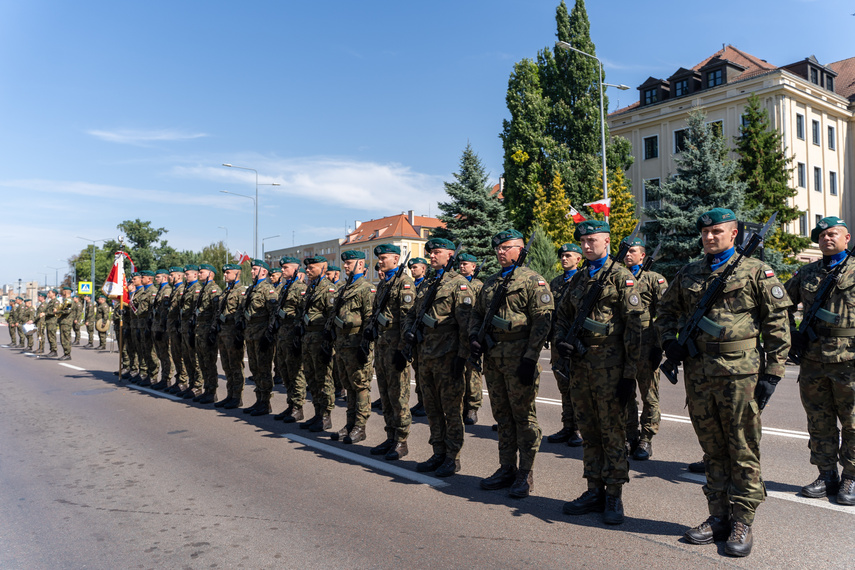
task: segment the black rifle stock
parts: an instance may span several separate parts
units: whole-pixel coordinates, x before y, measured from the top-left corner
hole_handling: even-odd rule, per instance
[[[251,296],[259,281],[257,276],[244,294],[244,302],[238,308],[235,321],[235,344],[238,345],[242,344],[245,340],[245,331],[247,327],[246,316],[246,304],[250,302]]]
[[[409,252],[403,262],[399,265],[397,270],[393,277],[386,284],[381,295],[377,301],[376,308],[373,312],[368,322],[363,329],[363,336],[360,349],[366,357],[370,355],[371,345],[379,336],[378,320],[385,310],[394,287],[406,268],[406,264],[410,257]],[[413,291],[414,296],[416,291]]]
[[[337,336],[334,323],[343,302],[345,294],[352,284],[354,280],[354,275],[352,274],[347,277],[344,287],[338,292],[332,313],[325,323],[322,335],[322,351],[327,359],[331,359],[333,354],[333,343]]]
[[[305,333],[305,319],[312,304],[317,287],[323,278],[319,278],[317,282],[313,285],[309,286],[301,313],[295,326],[294,337],[292,344],[293,349],[298,356],[302,351],[302,339]]]

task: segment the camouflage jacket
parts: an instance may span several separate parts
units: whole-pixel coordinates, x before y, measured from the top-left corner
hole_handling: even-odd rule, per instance
[[[814,330],[819,337],[818,341],[810,342],[802,358],[823,363],[835,363],[855,360],[855,333],[855,313],[855,263],[850,261],[840,274],[837,285],[822,308],[838,316],[834,324],[818,320]],[[785,286],[793,304],[789,309],[789,321],[791,329],[796,330],[794,314],[800,302],[806,311],[812,305],[821,282],[830,271],[824,267],[823,261],[819,260],[803,267],[797,271]]]
[[[169,301],[169,307],[167,317],[167,332],[176,332],[180,330],[181,313],[181,309],[183,302],[184,291],[186,286],[184,282],[180,282],[176,285],[172,286],[172,292]]]
[[[783,287],[769,266],[755,258],[745,258],[732,276],[722,294],[709,310],[707,317],[722,329],[717,337],[701,330],[694,339],[700,352],[697,357],[688,357],[683,365],[707,376],[723,376],[739,374],[757,374],[765,372],[782,378],[790,344],[790,336],[787,319],[787,308],[792,304]],[[659,305],[656,326],[663,345],[670,340],[675,340],[679,331],[693,311],[705,291],[711,276],[724,270],[725,265],[713,272],[707,259],[688,264],[680,270],[664,294]],[[732,350],[718,343],[752,340],[755,347]],[[735,254],[727,263],[731,263],[737,258]],[[763,347],[759,338],[762,333]],[[761,347],[766,355],[760,354]]]
[[[303,298],[303,305],[300,310],[303,320],[303,325],[307,327],[311,327],[311,332],[317,332],[322,330],[333,311],[335,299],[338,290],[335,284],[325,277],[323,277],[315,284],[309,286],[307,291]]]
[[[341,288],[337,294],[342,296],[338,312],[330,316],[336,335],[335,346],[352,348],[361,345],[361,334],[363,326],[370,319],[376,288],[363,276],[356,280],[348,286]],[[339,303],[338,299],[334,302]]]
[[[55,298],[46,300],[39,308],[40,312],[44,314],[45,323],[46,322],[56,321],[57,316],[58,304],[59,306],[58,300]]]
[[[555,327],[555,323],[557,320],[557,310],[560,305],[563,298],[566,294],[570,287],[570,283],[572,280],[572,276],[566,280],[564,277],[564,271],[550,281],[549,286],[553,296],[553,302],[555,310],[552,313],[552,323],[548,339],[547,340],[551,342],[553,341]]]
[[[280,323],[280,327],[278,333],[278,337],[283,339],[292,335],[301,311],[307,289],[307,285],[298,279],[289,286],[287,290],[280,291],[280,295],[285,294],[285,299],[277,299],[277,310],[276,317]]]
[[[20,324],[25,324],[31,322],[35,323],[36,317],[36,309],[33,307],[27,307],[24,304],[19,312],[18,317]]]
[[[188,333],[190,329],[191,316],[196,306],[197,299],[201,293],[202,285],[198,280],[190,284],[186,284],[181,294],[180,307],[180,325],[182,333]]]
[[[220,301],[217,309],[218,313],[216,317],[223,328],[234,327],[238,313],[241,310],[248,287],[238,281],[232,284],[227,284],[226,289],[220,297]]]
[[[96,310],[96,319],[102,319],[106,321],[110,320],[110,306],[108,302],[99,303]]]
[[[426,312],[423,321],[424,339],[420,346],[419,353],[427,357],[440,357],[450,352],[456,352],[457,356],[467,358],[469,354],[468,332],[471,310],[474,300],[467,280],[454,270],[440,277],[441,282],[432,306]],[[403,327],[405,331],[411,328],[426,299],[426,294],[431,285],[426,285],[418,291],[413,308],[409,311]]]
[[[72,324],[74,309],[73,305],[74,301],[70,298],[58,298],[55,308],[57,319],[59,324]]]
[[[401,351],[404,347],[401,331],[407,315],[413,306],[417,294],[413,279],[404,271],[395,281],[392,286],[388,280],[382,280],[378,286],[372,309],[372,314],[378,310],[378,304],[387,288],[392,287],[388,294],[388,298],[382,313],[377,319],[377,330],[383,342]]]
[[[84,303],[84,322],[94,324],[95,316],[95,307],[91,299],[87,299]]]
[[[159,286],[153,301],[152,318],[152,325],[151,330],[154,332],[167,330],[167,322],[172,292],[172,286],[165,282]]]
[[[269,325],[271,315],[276,309],[276,290],[268,278],[257,283],[250,294],[245,294],[242,308],[246,324],[245,339],[250,340],[258,340],[265,334]]]
[[[149,321],[153,316],[154,302],[156,293],[156,289],[154,285],[150,285],[147,287],[143,286],[137,290],[133,298],[133,302],[136,309],[133,319],[133,327],[141,329],[149,328]]]
[[[195,313],[197,318],[197,325],[196,330],[197,334],[204,335],[215,321],[218,315],[221,289],[212,277],[207,283],[203,285],[203,291],[200,293],[198,302],[195,309]]]
[[[79,323],[82,319],[83,307],[83,303],[79,299],[79,297],[72,297],[72,316],[73,320]]]
[[[590,348],[583,357],[575,357],[572,363],[592,370],[622,366],[624,378],[635,378],[642,332],[641,321],[643,306],[632,273],[621,265],[615,264],[605,283],[604,288],[588,317],[590,326],[580,340]],[[568,289],[558,308],[555,330],[555,343],[560,342],[566,338],[585,295],[599,275],[599,271],[591,278],[587,263],[573,275]]]
[[[516,356],[537,361],[550,330],[553,305],[553,296],[543,277],[527,267],[515,268],[504,302],[497,312],[492,324],[492,337],[498,344],[487,353],[501,356]],[[469,321],[469,337],[477,335],[499,285],[503,279],[500,272],[488,278],[476,300]]]

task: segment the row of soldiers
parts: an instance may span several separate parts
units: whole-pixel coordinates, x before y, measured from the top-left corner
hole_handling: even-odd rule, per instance
[[[49,346],[47,357],[57,357],[57,332],[59,332],[63,354],[59,360],[71,360],[71,347],[81,343],[81,329],[85,327],[88,334],[88,348],[96,348],[93,343],[96,321],[108,324],[111,310],[104,295],[97,295],[97,305],[93,306],[90,298],[86,297],[72,296],[73,288],[64,285],[60,290],[54,289],[37,292],[38,304],[34,305],[32,300],[18,296],[6,314],[6,320],[10,333],[10,346],[29,350],[36,354],[45,354],[45,348]],[[99,350],[106,350],[106,328],[99,331]]]

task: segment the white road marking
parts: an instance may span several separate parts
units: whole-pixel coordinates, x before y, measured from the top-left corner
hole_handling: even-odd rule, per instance
[[[142,387],[132,384],[127,384],[125,387],[134,389],[148,393],[152,395],[158,396],[169,399],[175,401],[179,401],[184,398],[177,397],[171,394],[166,393],[155,390],[149,389],[151,388]]]
[[[778,491],[767,491],[768,497],[790,501],[814,507],[822,508],[855,515],[855,506],[847,506],[835,504],[830,502],[826,499],[813,499]],[[700,483],[706,483],[706,475],[690,473],[683,473],[680,477]]]
[[[60,361],[59,365],[62,366],[79,371],[87,371],[86,369],[73,365],[61,362]]]
[[[449,484],[439,479],[397,466],[393,462],[381,461],[365,457],[361,455],[341,449],[335,446],[323,443],[310,438],[305,438],[294,434],[284,433],[279,436],[293,441],[346,459],[369,467],[373,469],[386,472],[398,477],[405,478],[421,484],[425,484],[437,488],[445,487]]]

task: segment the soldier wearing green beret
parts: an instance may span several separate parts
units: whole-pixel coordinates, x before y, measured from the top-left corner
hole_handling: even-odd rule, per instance
[[[203,283],[199,280],[199,265],[189,264],[184,267],[184,272],[186,283],[182,294],[180,312],[180,322],[182,355],[186,377],[186,387],[175,395],[185,399],[191,399],[201,394],[202,374],[195,345],[196,338],[195,336],[194,317],[197,304],[202,292]]]
[[[682,362],[689,414],[705,456],[706,482],[703,488],[708,504],[710,518],[683,535],[692,544],[707,544],[727,538],[725,553],[735,556],[747,556],[751,552],[753,541],[751,529],[757,508],[766,496],[760,468],[761,411],[782,376],[790,345],[787,311],[791,301],[770,266],[754,258],[743,258],[706,315],[705,324],[694,340],[700,352],[694,356],[676,340],[682,325],[693,312],[711,280],[739,257],[734,246],[738,233],[737,218],[730,209],[716,208],[699,216],[697,223],[705,257],[685,266],[679,271],[661,299],[656,324],[667,358],[675,363]]]
[[[218,384],[218,373],[217,364],[218,348],[217,343],[208,341],[210,331],[218,316],[221,291],[215,280],[216,270],[213,265],[206,263],[201,263],[199,273],[199,281],[202,285],[193,313],[195,317],[195,327],[193,331],[195,335],[194,343],[201,374],[198,382],[190,385],[194,392],[193,401],[203,404],[213,404],[216,400]]]
[[[252,276],[255,284],[251,292],[245,295],[242,307],[246,320],[245,340],[250,370],[255,387],[256,402],[247,408],[242,411],[255,417],[270,414],[273,385],[272,369],[275,345],[275,339],[268,338],[268,327],[271,321],[271,317],[276,311],[276,292],[269,279],[270,265],[262,259],[254,259],[252,263]]]
[[[159,269],[155,272],[154,283],[155,290],[151,312],[150,327],[154,351],[160,366],[160,380],[152,385],[153,389],[162,390],[170,385],[173,371],[172,358],[169,345],[169,335],[167,329],[167,323],[170,301],[173,289],[169,281],[169,272],[164,269]]]
[[[71,287],[63,286],[61,290],[62,297],[57,306],[57,321],[59,328],[60,336],[60,340],[63,350],[63,356],[58,359],[63,360],[71,360],[71,337],[74,307],[73,308],[72,291]]]
[[[344,374],[340,368],[338,359],[333,359],[332,377],[334,398],[338,398],[345,399],[346,397],[342,379]],[[339,292],[344,285],[344,281],[341,280],[341,268],[336,265],[328,264],[325,276],[331,281]],[[379,407],[379,398],[375,404],[371,407]]]
[[[579,340],[588,348],[584,355],[577,354],[575,345],[567,342],[569,332],[586,294],[609,260],[610,228],[607,223],[590,219],[577,225],[574,237],[579,241],[587,262],[571,279],[570,285],[559,306],[555,330],[557,349],[562,359],[569,361],[570,389],[578,427],[584,440],[583,476],[587,481],[588,490],[575,500],[564,505],[564,514],[579,515],[591,512],[602,512],[605,524],[621,524],[624,520],[622,486],[630,480],[625,445],[625,405],[634,388],[641,335],[641,316],[643,308],[632,274],[620,264],[611,265],[603,289],[586,319],[585,333]]]
[[[275,294],[278,297],[281,287],[285,281],[281,268],[271,265],[269,277],[270,283],[274,286]],[[277,346],[274,346],[273,371],[273,375],[274,385],[281,384],[283,383],[283,373],[280,364],[280,360],[277,356]]]
[[[557,310],[553,315],[549,339],[550,345],[550,362],[562,402],[562,428],[557,432],[546,437],[548,443],[565,443],[571,447],[577,447],[582,445],[583,441],[576,422],[570,388],[570,378],[558,364],[560,360],[554,335],[555,323],[557,316]],[[560,262],[563,272],[554,278],[550,283],[550,289],[553,295],[555,307],[559,307],[563,298],[569,289],[572,277],[576,274],[579,264],[583,257],[582,250],[577,244],[567,243],[562,245],[558,252]]]
[[[241,266],[236,264],[227,264],[222,267],[226,288],[222,295],[218,308],[215,322],[209,330],[209,338],[215,338],[219,350],[220,358],[226,380],[227,393],[226,398],[215,403],[213,406],[228,409],[233,409],[242,406],[242,394],[245,382],[243,365],[244,349],[244,341],[238,336],[237,325],[237,318],[247,291],[247,287],[241,283]]]
[[[424,340],[416,345],[421,376],[422,395],[430,429],[430,442],[434,455],[415,466],[418,472],[434,472],[440,477],[448,477],[460,471],[460,455],[464,439],[463,404],[465,363],[469,355],[468,328],[473,299],[467,280],[452,269],[446,274],[444,270],[455,251],[455,244],[446,239],[434,238],[427,241],[425,248],[429,255],[431,267],[438,273],[434,279],[440,280],[434,302],[426,311],[422,320]],[[408,312],[404,327],[404,342],[417,344],[410,331],[422,306],[428,301],[426,293],[429,289],[425,287],[416,299],[413,309]]]
[[[325,276],[334,284],[339,287],[340,278],[341,274],[341,268],[336,265],[329,264],[325,273]]]
[[[155,351],[153,335],[151,329],[154,312],[157,289],[154,285],[154,272],[149,270],[139,271],[140,284],[134,295],[134,304],[136,311],[133,318],[135,325],[135,344],[139,361],[140,376],[136,381],[140,386],[148,387],[157,382],[156,378],[159,370],[158,359]]]
[[[465,386],[464,403],[464,425],[475,425],[479,419],[477,413],[481,406],[483,397],[482,378],[481,373],[473,367],[467,367],[464,373]],[[469,281],[469,285],[473,298],[477,298],[483,286],[483,282],[475,276],[478,265],[478,260],[474,255],[464,252],[458,256],[458,265],[460,274]]]
[[[76,346],[80,344],[80,333],[84,310],[83,305],[79,296],[72,296],[72,330],[73,336],[72,345]]]
[[[44,314],[44,320],[45,334],[50,350],[46,357],[57,357],[56,345],[57,321],[57,307],[58,309],[57,292],[54,288],[47,291],[47,301],[39,306],[40,315]],[[43,353],[43,346],[39,348]]]
[[[22,328],[22,324],[20,318],[20,314],[23,307],[23,299],[19,296],[12,302],[11,325],[16,336],[17,340],[13,338],[12,346],[18,348],[24,348],[25,344],[25,340]]]
[[[538,361],[540,353],[550,331],[553,297],[543,277],[527,267],[517,266],[524,244],[522,233],[515,230],[506,230],[494,235],[492,242],[501,270],[488,278],[475,303],[469,323],[469,343],[472,356],[476,359],[483,355],[484,371],[493,415],[498,424],[499,469],[491,476],[481,480],[480,487],[489,490],[509,488],[509,496],[516,498],[528,497],[533,488],[533,464],[541,442],[541,430],[537,421],[535,400],[538,392],[540,368]],[[490,322],[491,329],[490,335],[495,344],[491,347],[480,345],[478,335],[490,307],[502,284],[507,282],[507,295]]]
[[[167,316],[166,330],[168,333],[170,354],[175,371],[174,376],[175,383],[170,384],[169,381],[164,389],[167,393],[177,394],[187,389],[189,381],[185,360],[182,329],[181,324],[181,309],[183,304],[186,285],[184,281],[184,266],[171,266],[169,270],[169,282],[172,288]]]
[[[407,266],[411,274],[416,292],[416,298],[429,281],[427,277],[429,264],[427,260],[419,257],[409,259]],[[420,374],[418,368],[418,351],[413,351],[413,359],[411,363],[415,380],[415,390],[417,398],[417,403],[410,410],[412,416],[417,417],[423,417],[427,416],[424,406],[420,380]]]
[[[28,332],[25,329],[25,325],[35,325],[36,315],[36,310],[33,306],[32,300],[28,298],[24,300],[24,303],[20,311],[18,316],[20,324],[21,332],[26,338],[27,344],[26,346],[28,350],[32,352],[34,348],[34,337],[36,330],[34,328]]]
[[[659,402],[659,365],[662,359],[662,350],[653,324],[661,298],[668,286],[665,276],[648,269],[641,270],[647,256],[644,241],[636,237],[631,243],[623,262],[636,278],[636,284],[644,310],[641,318],[643,330],[640,352],[641,358],[638,365],[636,380],[642,403],[642,409],[640,419],[638,413],[638,404],[634,394],[629,400],[626,408],[628,453],[636,460],[648,460],[653,454],[652,439],[658,432],[661,417]]]
[[[83,323],[87,331],[88,339],[87,348],[94,348],[95,328],[95,320],[96,304],[91,295],[86,295],[83,300]]]
[[[314,416],[308,420],[299,424],[300,428],[315,432],[331,430],[332,426],[330,414],[334,407],[332,363],[324,351],[324,343],[323,332],[326,322],[331,318],[338,289],[325,275],[328,263],[324,256],[314,256],[304,260],[306,273],[309,280],[308,287],[299,313],[303,330],[301,351],[303,369],[314,408]]]
[[[99,294],[97,297],[97,306],[95,314],[96,323],[99,321],[105,324],[110,322],[111,313],[110,306],[105,295]],[[99,327],[98,331],[99,345],[97,346],[97,350],[104,351],[107,347],[107,330],[102,331]]]
[[[299,278],[300,261],[293,257],[287,256],[279,259],[285,284],[278,295],[276,317],[279,326],[276,341],[276,353],[275,357],[278,361],[286,391],[287,408],[277,415],[273,418],[290,424],[304,419],[303,407],[305,403],[306,391],[306,382],[301,363],[302,358],[301,351],[296,348],[295,343],[299,341],[296,329],[307,286]]]
[[[43,291],[39,291],[37,295],[38,299],[38,304],[36,308],[37,337],[39,345],[34,354],[44,354],[45,338],[45,317],[43,308],[46,304],[47,297],[47,293]]]
[[[15,327],[14,316],[15,303],[14,299],[10,299],[9,305],[9,309],[4,316],[7,323],[10,335],[10,342],[9,346],[14,348],[17,344],[17,332]]]
[[[114,333],[119,343],[119,349],[121,352],[121,368],[116,374],[121,376],[121,378],[126,380],[130,378],[131,370],[137,367],[135,354],[132,348],[133,339],[130,330],[130,315],[132,312],[130,303],[125,304],[117,303],[117,308],[113,313],[113,321]],[[129,299],[131,299],[135,288],[130,277],[128,277],[126,285]]]
[[[801,355],[798,385],[808,422],[810,462],[819,469],[818,479],[802,488],[802,495],[813,498],[836,496],[838,505],[855,505],[855,365],[855,309],[855,264],[849,257],[847,249],[851,236],[845,221],[835,216],[820,219],[810,238],[819,245],[824,258],[800,268],[786,284],[786,289],[793,302],[789,309],[789,320],[793,346]],[[818,322],[813,331],[817,338],[799,332],[794,317],[799,302],[807,312],[813,305],[820,286],[832,271],[838,271],[838,280],[818,313]],[[842,481],[837,468],[838,462],[843,466]]]
[[[144,359],[141,355],[141,333],[139,329],[139,323],[136,317],[137,308],[136,305],[136,294],[142,294],[142,284],[141,275],[137,272],[132,272],[130,278],[130,283],[128,286],[129,301],[123,322],[125,328],[124,343],[124,349],[127,354],[128,369],[127,378],[132,382],[139,381],[142,370],[145,366]]]

